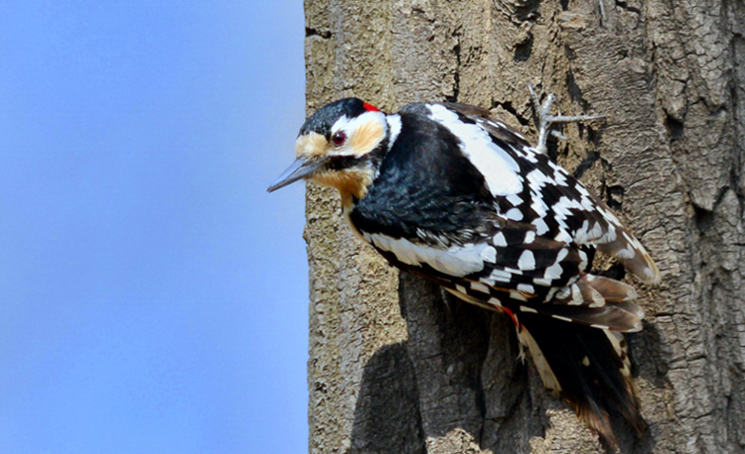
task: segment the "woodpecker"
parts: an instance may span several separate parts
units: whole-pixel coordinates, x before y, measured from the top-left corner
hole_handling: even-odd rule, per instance
[[[637,296],[634,286],[590,272],[595,251],[612,256],[645,284],[659,283],[659,270],[640,242],[622,225],[618,218],[574,177],[544,154],[545,141],[534,148],[524,136],[493,118],[483,108],[453,103],[417,103],[405,105],[398,113],[388,114],[357,98],[345,98],[326,105],[305,120],[296,142],[297,159],[267,190],[271,192],[303,178],[338,189],[344,214],[353,230],[396,267],[413,272],[436,283],[465,302],[507,314],[515,325],[522,348],[527,348],[545,386],[566,400],[583,420],[611,447],[618,447],[608,415],[618,414],[641,433],[644,423],[632,382],[624,332],[640,331],[643,312],[633,301]]]

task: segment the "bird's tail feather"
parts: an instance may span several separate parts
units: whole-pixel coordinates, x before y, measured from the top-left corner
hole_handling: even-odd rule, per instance
[[[645,424],[640,412],[630,375],[630,366],[624,337],[620,333],[569,323],[532,313],[515,314],[519,322],[518,333],[521,341],[529,350],[545,386],[564,398],[590,427],[595,430],[610,447],[617,449],[618,445],[610,423],[610,414],[619,415],[640,433],[644,430]]]

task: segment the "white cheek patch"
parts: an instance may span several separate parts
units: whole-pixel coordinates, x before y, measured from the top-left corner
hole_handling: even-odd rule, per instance
[[[464,123],[458,118],[457,114],[451,111],[444,106],[437,104],[428,105],[431,112],[430,118],[446,127],[461,140],[460,148],[462,152],[483,176],[490,191],[495,196],[504,196],[521,192],[523,187],[519,172],[519,167],[517,163],[508,153],[493,142],[488,132],[476,124]]]
[[[447,249],[440,249],[425,245],[417,245],[403,238],[398,239],[379,234],[363,233],[364,238],[378,249],[393,253],[400,262],[410,265],[419,266],[426,264],[438,271],[454,277],[462,277],[483,270],[486,262],[495,263],[497,250],[487,243],[469,244],[462,246],[454,245]]]
[[[379,111],[369,111],[351,119],[345,116],[340,117],[331,128],[331,136],[340,131],[346,135],[346,142],[339,148],[332,147],[328,153],[337,156],[361,156],[375,149],[385,136],[385,132],[388,125],[385,114]]]

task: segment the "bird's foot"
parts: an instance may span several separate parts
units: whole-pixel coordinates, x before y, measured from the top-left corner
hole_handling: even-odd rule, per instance
[[[528,84],[534,109],[536,113],[539,132],[538,144],[534,147],[539,153],[547,154],[547,142],[549,134],[561,140],[567,140],[560,132],[551,129],[553,124],[563,124],[567,123],[588,121],[604,119],[605,115],[588,115],[566,116],[561,115],[557,116],[551,115],[551,108],[556,99],[554,95],[549,93],[543,103],[541,103],[539,97],[534,90],[532,85]]]

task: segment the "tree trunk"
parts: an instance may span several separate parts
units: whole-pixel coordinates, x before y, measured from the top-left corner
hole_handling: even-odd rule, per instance
[[[640,438],[621,428],[616,431],[624,453],[745,453],[745,288],[743,284],[745,164],[745,3],[735,0],[544,0],[380,1],[306,0],[306,48],[308,112],[340,97],[357,96],[391,113],[408,102],[449,100],[490,108],[496,117],[535,137],[527,83],[542,93],[555,93],[562,114],[606,114],[605,123],[565,126],[567,140],[549,145],[551,154],[597,193],[641,240],[658,263],[664,280],[659,288],[641,288],[640,303],[647,313],[643,332],[629,336],[642,412],[650,427]],[[564,403],[546,392],[532,364],[518,362],[515,332],[506,318],[444,296],[439,288],[412,275],[391,269],[372,249],[353,237],[341,216],[336,192],[308,185],[306,237],[310,262],[310,453],[604,453],[596,438]]]

